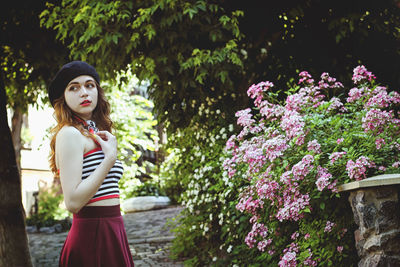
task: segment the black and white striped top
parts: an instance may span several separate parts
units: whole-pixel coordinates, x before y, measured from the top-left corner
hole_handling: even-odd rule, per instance
[[[119,198],[119,190],[118,183],[123,174],[123,166],[121,162],[117,159],[114,165],[110,170],[97,192],[93,197],[88,203],[90,203],[105,199],[114,198]],[[82,180],[86,179],[97,167],[101,163],[105,156],[101,148],[97,148],[84,154],[83,159]]]

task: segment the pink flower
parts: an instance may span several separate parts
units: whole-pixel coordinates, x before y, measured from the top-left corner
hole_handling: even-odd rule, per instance
[[[366,174],[367,168],[371,168],[375,167],[375,163],[364,156],[360,156],[355,162],[351,160],[348,161],[346,165],[346,169],[350,178],[353,179],[357,180],[361,180],[364,178],[366,178]]]
[[[312,77],[307,71],[303,71],[299,73],[299,77],[301,77],[298,83],[299,84],[300,84],[306,81],[308,83],[312,82],[310,83],[312,83],[313,80],[311,79]]]
[[[356,102],[357,100],[361,99],[364,95],[365,88],[361,87],[363,88],[354,88],[350,89],[349,93],[349,97],[346,99],[348,103]]]
[[[259,242],[258,243],[257,247],[259,251],[260,251],[264,252],[266,247],[270,245],[272,243],[272,239],[267,239],[269,240],[263,240]]]
[[[290,193],[290,189],[289,187],[289,192],[284,193],[284,200],[283,207],[280,208],[277,213],[276,216],[277,219],[282,222],[284,220],[290,220],[297,221],[304,216],[302,212],[305,208],[309,207],[310,198],[308,194],[303,195],[298,192],[294,194]]]
[[[317,266],[317,262],[314,260],[312,258],[313,253],[312,253],[310,248],[308,248],[309,256],[305,259],[303,263],[305,267],[306,266]]]
[[[298,244],[294,243],[291,243],[289,247],[284,249],[283,253],[285,254],[281,257],[280,263],[279,261],[278,266],[282,267],[286,267],[288,266],[292,267],[293,266],[297,266],[296,256],[299,251],[299,249]]]
[[[251,109],[249,108],[246,109],[242,110],[236,112],[235,116],[238,117],[237,124],[243,126],[249,126],[256,121],[253,119],[252,118]]]
[[[333,163],[335,162],[339,159],[343,157],[343,156],[347,154],[346,152],[333,152],[329,157],[330,161],[331,159],[331,164],[335,164]]]
[[[271,121],[275,120],[283,115],[285,111],[285,108],[279,105],[272,104],[265,100],[260,103],[260,114],[264,116],[266,118],[271,120]]]
[[[336,97],[332,97],[330,101],[329,100],[330,105],[327,110],[329,111],[336,110],[342,110],[343,108],[343,104],[340,100],[340,99]]]
[[[365,66],[361,65],[362,66],[357,66],[353,71],[353,75],[352,79],[355,85],[356,84],[366,81],[370,81],[376,78],[375,75],[374,75],[365,68]]]
[[[283,267],[293,267],[297,266],[296,258],[296,254],[297,253],[288,251],[289,252],[286,252],[279,262],[278,265],[278,266]]]
[[[343,250],[343,246],[337,246],[337,251],[340,253],[342,253]]]
[[[263,96],[263,92],[267,91],[269,89],[274,86],[272,82],[266,81],[265,82],[261,82],[256,85],[254,84],[248,89],[247,93],[249,97],[253,99],[255,98],[254,102],[256,106],[259,106],[262,100]]]
[[[374,131],[378,133],[382,133],[387,124],[393,119],[393,115],[392,111],[385,111],[373,108],[368,111],[366,115],[362,119],[362,126],[365,132]]]
[[[389,93],[390,98],[391,97],[390,101],[395,104],[396,104],[400,103],[400,94],[398,92],[394,91],[393,91]]]
[[[305,124],[303,119],[298,112],[294,111],[286,111],[283,117],[282,118],[280,126],[285,131],[288,138],[291,139],[300,135],[304,135],[303,129]]]
[[[259,242],[258,241],[257,247],[260,251],[264,251],[266,247],[272,243],[272,239],[265,239],[267,237],[268,233],[268,229],[264,224],[255,222],[256,223],[253,223],[252,229],[248,234],[245,239],[245,243],[251,248],[255,246],[256,241],[257,243],[256,238],[260,237],[264,239]]]
[[[344,139],[345,138],[340,138],[338,139],[337,139],[336,143],[337,141],[337,145],[338,144],[342,143]]]
[[[332,228],[336,226],[336,224],[332,222],[328,221],[327,220],[326,225],[324,231],[324,232],[328,232],[328,233],[332,231]]]
[[[267,199],[273,201],[279,198],[280,198],[278,191],[280,187],[279,183],[273,180],[263,179],[262,179],[256,182],[257,193],[260,199]]]
[[[382,145],[386,144],[384,139],[382,138],[377,138],[375,141],[376,147],[377,149],[381,149]]]
[[[366,108],[372,107],[379,108],[384,108],[388,107],[392,99],[388,94],[385,87],[377,86],[372,93],[372,97],[369,99],[365,105]]]
[[[236,205],[236,209],[243,212],[245,210],[250,213],[253,214],[257,214],[257,209],[262,208],[264,203],[262,200],[257,199],[253,199],[253,197],[251,196],[247,196],[245,197],[241,197],[238,204]]]
[[[294,232],[291,236],[292,241],[293,240],[296,240],[298,238],[299,234],[298,232]]]
[[[392,166],[394,168],[399,168],[400,164],[400,161],[397,161],[393,163]]]
[[[333,88],[331,89],[343,87],[342,83],[336,81],[336,78],[331,77],[330,78],[329,73],[325,72],[321,74],[321,80],[319,81],[318,86],[322,89]]]
[[[382,171],[386,171],[386,167],[384,166],[380,166],[379,165],[378,170]]]
[[[309,233],[307,233],[304,235],[304,239],[307,240],[311,237]]]
[[[303,92],[299,92],[299,93],[287,96],[286,102],[285,109],[289,111],[295,111],[300,112],[303,107],[307,106],[310,101],[310,97],[308,96]]]
[[[321,168],[323,167],[318,166],[318,172],[317,176],[318,178],[316,182],[317,187],[319,191],[324,191],[322,190],[330,184],[330,180],[332,177],[332,176],[328,171],[326,168]]]
[[[226,149],[229,150],[235,147],[235,143],[236,135],[232,135],[228,140],[226,143]]]
[[[300,180],[304,179],[313,168],[312,162],[313,164],[314,160],[314,157],[311,155],[305,155],[300,162],[296,163],[292,168],[291,173],[293,175],[293,179],[296,180]]]
[[[289,148],[287,141],[285,137],[281,135],[265,140],[261,146],[264,155],[270,162],[274,161],[277,158],[283,156],[285,151]]]
[[[314,139],[314,140],[308,142],[307,147],[308,151],[314,151],[316,153],[321,153],[321,147],[317,140]]]

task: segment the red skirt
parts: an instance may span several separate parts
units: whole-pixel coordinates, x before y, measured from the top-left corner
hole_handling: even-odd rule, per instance
[[[116,266],[133,267],[134,265],[128,242],[119,204],[114,206],[87,206],[82,208],[77,214],[73,214],[73,219],[71,228],[66,239],[60,255],[59,266],[66,267],[77,267],[82,266],[89,267],[112,266]]]

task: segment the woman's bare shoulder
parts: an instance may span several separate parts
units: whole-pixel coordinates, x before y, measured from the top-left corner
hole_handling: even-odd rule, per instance
[[[57,134],[56,138],[73,137],[81,137],[82,135],[80,131],[76,128],[72,126],[65,126],[61,128]]]
[[[84,137],[80,131],[76,128],[72,126],[63,126],[57,134],[56,139],[56,143],[68,143],[72,145],[82,145],[83,143]]]

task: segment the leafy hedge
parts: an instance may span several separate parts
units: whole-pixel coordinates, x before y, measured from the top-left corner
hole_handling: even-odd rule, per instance
[[[327,73],[323,73],[317,84],[307,72],[301,72],[299,82],[284,92],[288,95],[283,103],[278,101],[277,94],[283,92],[272,92],[273,83],[267,81],[251,86],[247,93],[254,101],[254,106],[237,112],[237,123],[242,129],[230,137],[224,146],[227,129],[215,126],[212,131],[198,125],[194,125],[176,134],[171,140],[176,139],[176,156],[170,167],[168,183],[173,181],[181,186],[179,200],[187,207],[176,221],[176,238],[173,245],[175,256],[186,256],[188,266],[201,266],[205,265],[222,266],[232,265],[243,266],[355,266],[357,262],[353,233],[355,226],[345,194],[338,194],[338,185],[355,180],[363,179],[369,176],[399,171],[400,123],[398,109],[400,101],[400,94],[389,91],[375,81],[375,76],[362,65],[354,69],[353,78],[354,88],[347,90],[348,94],[328,98],[328,92],[343,91],[343,85]]]

